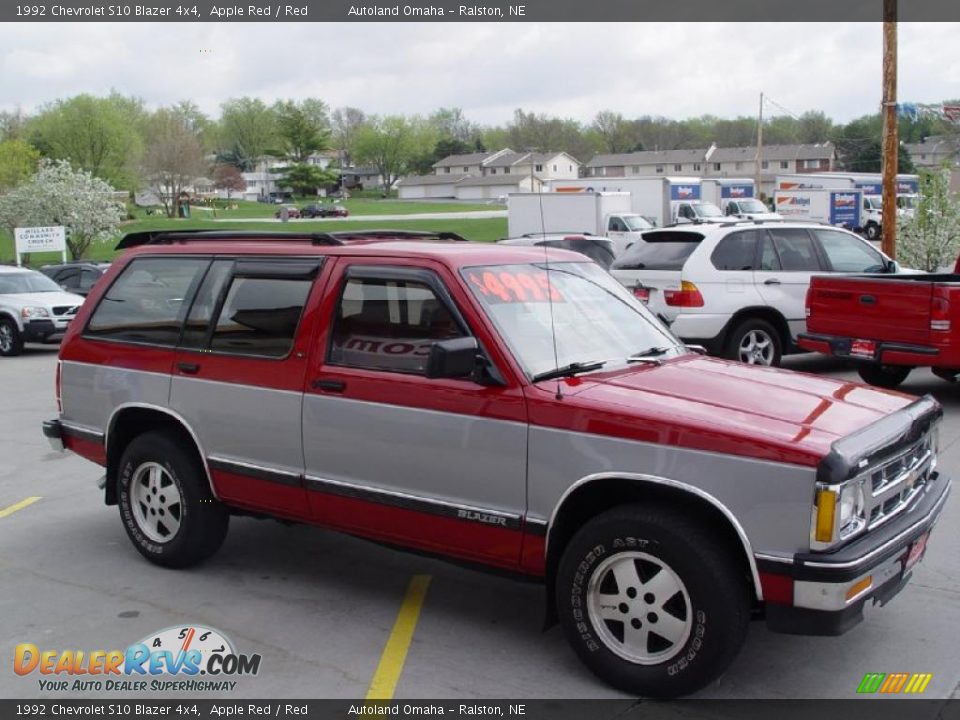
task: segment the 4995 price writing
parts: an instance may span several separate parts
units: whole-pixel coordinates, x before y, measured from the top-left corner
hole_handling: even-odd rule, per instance
[[[59,18],[116,17],[140,17],[140,18],[177,16],[182,17],[200,17],[198,7],[188,5],[168,7],[134,4],[89,5],[72,7],[59,4],[51,5],[16,5],[16,13],[17,17],[44,17],[48,16]]]

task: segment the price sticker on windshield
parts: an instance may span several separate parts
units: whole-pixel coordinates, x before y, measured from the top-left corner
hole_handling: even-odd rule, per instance
[[[564,297],[550,281],[545,272],[534,272],[499,269],[468,270],[464,275],[474,291],[486,302],[499,303],[564,302]]]

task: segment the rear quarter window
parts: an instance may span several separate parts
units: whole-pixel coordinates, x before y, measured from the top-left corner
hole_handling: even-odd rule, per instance
[[[703,234],[689,231],[657,231],[643,234],[643,241],[634,243],[621,257],[614,261],[611,269],[632,270],[681,270],[686,261],[704,238]]]

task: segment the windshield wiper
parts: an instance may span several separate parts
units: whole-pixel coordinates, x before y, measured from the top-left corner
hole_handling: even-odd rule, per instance
[[[669,352],[673,348],[665,347],[652,347],[642,351],[630,355],[627,359],[627,363],[644,362],[654,363],[658,365],[663,364],[659,357]]]
[[[602,368],[606,363],[606,361],[586,361],[584,362],[574,362],[564,366],[548,371],[542,372],[533,376],[532,381],[534,382],[565,377],[571,377],[580,373],[593,371]]]

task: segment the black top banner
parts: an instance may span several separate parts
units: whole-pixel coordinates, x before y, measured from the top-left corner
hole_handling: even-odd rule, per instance
[[[388,0],[254,0],[250,2],[215,2],[211,0],[146,0],[142,2],[125,2],[121,0],[63,0],[59,2],[5,2],[0,5],[0,22],[274,22],[297,23],[350,22],[646,22],[678,21],[687,22],[811,22],[815,21],[876,22],[883,20],[883,0],[684,0],[680,3],[657,0],[485,0],[464,3],[447,0],[396,2]],[[960,3],[956,0],[899,0],[896,20],[909,22],[960,21]]]

